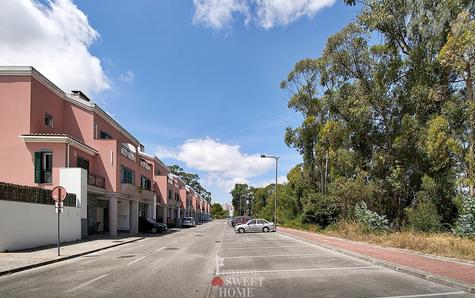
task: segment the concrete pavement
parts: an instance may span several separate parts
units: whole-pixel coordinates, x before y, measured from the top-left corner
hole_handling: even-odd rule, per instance
[[[173,233],[155,236],[151,235],[145,239],[106,250],[65,261],[6,276],[0,277],[0,297],[96,297],[100,296],[111,297],[205,297],[209,288],[215,263],[215,256],[224,230],[224,224],[209,223],[193,228],[179,230]]]
[[[223,239],[222,246],[217,256],[215,279],[210,293],[210,297],[344,297],[473,297],[468,293],[454,288],[399,272],[353,257],[318,246],[305,241],[278,233],[240,234],[235,234],[231,228],[227,227]]]
[[[188,297],[474,297],[470,294],[454,288],[399,272],[298,239],[278,233],[237,234],[223,221],[216,221],[192,228],[179,230],[173,233],[149,237],[117,247],[78,257],[70,260],[0,277],[0,297]]]

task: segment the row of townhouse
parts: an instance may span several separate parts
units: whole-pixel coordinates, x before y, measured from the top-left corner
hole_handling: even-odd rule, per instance
[[[0,181],[4,182],[50,189],[57,185],[65,186],[68,192],[76,193],[78,205],[81,209],[81,236],[84,237],[91,233],[108,232],[113,236],[119,231],[137,232],[139,217],[150,217],[165,223],[179,223],[183,217],[194,217],[197,222],[208,219],[211,205],[181,179],[171,173],[169,168],[156,156],[145,153],[144,146],[130,133],[80,91],[64,92],[32,67],[0,67],[0,124],[2,128],[0,147]]]

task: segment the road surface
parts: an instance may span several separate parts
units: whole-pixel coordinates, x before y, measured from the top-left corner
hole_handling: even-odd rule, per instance
[[[382,267],[305,242],[279,233],[237,234],[223,221],[215,221],[192,228],[156,236],[149,235],[143,240],[74,259],[6,276],[0,278],[0,297],[206,297],[402,297],[474,297],[459,290]]]

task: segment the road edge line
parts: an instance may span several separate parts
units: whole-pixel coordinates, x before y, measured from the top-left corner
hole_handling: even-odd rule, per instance
[[[145,239],[145,237],[140,237],[140,238],[120,243],[115,244],[108,246],[80,253],[69,256],[63,257],[56,259],[41,262],[25,266],[15,268],[6,270],[4,271],[0,271],[0,276],[10,275],[11,274],[36,268],[64,261],[79,257],[85,255],[112,248],[126,244],[132,243],[141,240]]]

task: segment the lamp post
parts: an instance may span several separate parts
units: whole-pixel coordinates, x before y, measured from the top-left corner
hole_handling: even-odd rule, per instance
[[[265,155],[264,154],[260,156],[262,157],[260,158],[271,158],[275,159],[275,193],[274,212],[274,231],[276,231],[276,223],[277,219],[276,219],[277,201],[277,189],[278,171],[278,161],[280,157],[279,156]]]

